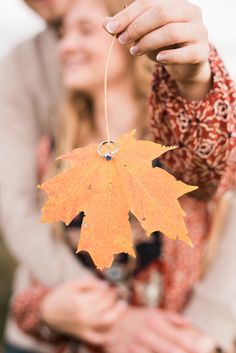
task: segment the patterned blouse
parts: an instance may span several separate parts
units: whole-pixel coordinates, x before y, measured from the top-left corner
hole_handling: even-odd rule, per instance
[[[164,168],[181,180],[192,185],[198,185],[199,189],[191,194],[181,198],[180,202],[187,215],[186,222],[194,246],[194,250],[180,241],[172,241],[157,232],[152,236],[149,244],[138,244],[137,249],[137,260],[134,266],[130,266],[130,262],[125,256],[119,261],[122,265],[114,268],[107,276],[113,277],[121,278],[127,281],[129,289],[129,301],[134,305],[160,306],[165,309],[181,311],[191,298],[191,292],[194,284],[199,280],[202,273],[203,259],[203,254],[211,221],[211,214],[209,210],[209,204],[217,201],[222,194],[228,189],[236,186],[236,92],[233,83],[215,49],[211,47],[210,60],[213,78],[213,87],[203,101],[189,101],[180,96],[176,83],[168,74],[163,66],[157,65],[154,72],[150,102],[150,121],[152,133],[156,142],[169,146],[176,145],[177,149],[169,151],[163,156],[153,162],[154,166]],[[12,311],[21,329],[25,332],[43,340],[59,343],[62,338],[44,327],[37,316],[40,303],[50,290],[40,285],[36,285],[17,295],[12,304]]]

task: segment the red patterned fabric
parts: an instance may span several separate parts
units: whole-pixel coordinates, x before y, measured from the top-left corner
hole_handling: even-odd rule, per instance
[[[194,247],[192,248],[180,241],[171,241],[168,237],[163,237],[164,248],[163,249],[163,260],[165,264],[165,271],[164,276],[166,285],[164,293],[164,297],[162,307],[169,310],[180,311],[187,303],[191,293],[193,286],[199,279],[203,271],[203,254],[205,247],[210,222],[206,202],[197,200],[189,197],[185,197],[181,199],[181,204],[186,213],[186,224]]]
[[[39,317],[39,308],[40,304],[49,291],[49,289],[38,285],[33,285],[30,289],[18,294],[13,303],[11,308],[12,312],[21,328],[25,332],[35,336],[38,338],[41,338],[38,331]]]
[[[66,339],[53,331],[42,322],[41,322],[39,313],[40,309],[40,305],[46,296],[50,291],[50,289],[35,283],[28,289],[17,295],[17,297],[13,301],[11,309],[13,315],[22,331],[28,334],[33,336],[37,339],[45,341],[49,343],[59,343],[62,348]]]
[[[163,254],[166,271],[164,274],[166,286],[164,296],[163,307],[172,310],[181,310],[187,301],[194,283],[199,280],[202,270],[202,257],[207,236],[210,225],[210,215],[208,211],[208,200],[213,197],[218,189],[216,200],[227,190],[236,186],[236,92],[235,87],[215,49],[211,47],[210,60],[213,76],[213,85],[212,89],[203,101],[188,101],[179,95],[176,82],[171,79],[164,67],[157,65],[155,70],[150,103],[151,126],[155,141],[167,146],[174,145],[179,147],[158,159],[164,168],[186,183],[199,186],[198,190],[192,193],[192,197],[187,196],[182,198],[181,202],[187,216],[186,221],[190,236],[194,245],[193,249],[180,242],[174,242],[164,237],[164,249]]]
[[[218,200],[226,190],[232,189],[236,189],[236,146],[233,146],[232,144],[232,148],[229,157],[229,159],[227,167],[227,171],[222,178],[220,185],[217,191],[217,193],[215,199]],[[236,136],[236,133],[234,133],[235,134]]]
[[[194,193],[195,198],[188,196],[181,199],[181,203],[187,215],[186,221],[190,236],[194,244],[194,250],[179,241],[175,242],[163,237],[164,248],[163,255],[163,262],[164,294],[162,304],[163,308],[174,310],[181,310],[186,303],[192,288],[201,275],[202,269],[202,255],[210,223],[208,211],[208,200],[214,196],[218,187],[219,195],[236,183],[235,171],[236,149],[236,95],[233,83],[230,79],[216,51],[211,49],[210,59],[213,75],[213,87],[211,91],[203,101],[188,101],[180,96],[175,82],[170,77],[164,67],[157,65],[155,70],[150,104],[151,128],[156,142],[166,145],[175,145],[179,148],[165,154],[160,160],[161,164],[178,178],[186,182],[200,187],[198,191]],[[38,302],[25,292],[25,300],[21,301],[23,296],[15,298],[15,307],[25,306],[20,310],[13,310],[21,329],[27,332],[34,332],[36,325],[37,312],[40,300],[40,295]],[[26,320],[27,306],[30,307],[32,319]],[[139,275],[141,281],[148,276]]]
[[[215,50],[211,48],[210,60],[213,76],[213,88],[204,100],[199,102],[186,100],[179,95],[176,82],[171,79],[164,67],[157,65],[155,70],[150,103],[151,125],[155,141],[168,146],[173,144],[179,148],[169,152],[159,159],[160,164],[179,179],[190,184],[201,186],[197,192],[192,193],[192,197],[187,196],[181,199],[182,206],[186,213],[186,222],[188,230],[194,245],[193,250],[181,242],[174,242],[163,236],[164,247],[162,260],[163,262],[164,292],[162,306],[163,308],[177,311],[182,309],[187,303],[194,285],[199,279],[203,270],[202,265],[203,253],[210,225],[212,204],[208,207],[212,196],[215,201],[227,190],[236,186],[236,95],[234,86]],[[151,274],[154,266],[153,263],[140,277],[143,281],[148,280],[149,270]]]
[[[213,195],[219,184],[221,177],[225,174],[228,160],[229,154],[236,145],[236,93],[233,81],[230,78],[221,60],[214,49],[212,47],[210,55],[210,60],[213,76],[213,85],[212,89],[204,100],[200,101],[189,101],[183,98],[179,95],[177,86],[175,81],[171,79],[164,67],[157,65],[154,75],[150,105],[151,126],[155,141],[165,145],[175,145],[179,149],[166,153],[160,160],[166,169],[168,170],[178,178],[190,184],[200,186],[200,190],[194,193],[202,199]]]

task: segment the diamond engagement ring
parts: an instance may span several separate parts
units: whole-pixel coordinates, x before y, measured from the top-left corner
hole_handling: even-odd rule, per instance
[[[97,150],[98,154],[106,160],[108,161],[112,160],[114,156],[118,153],[119,149],[119,146],[117,142],[111,141],[102,141],[98,146]],[[105,147],[106,145],[106,149]]]

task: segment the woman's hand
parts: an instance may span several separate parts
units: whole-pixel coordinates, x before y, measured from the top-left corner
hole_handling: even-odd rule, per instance
[[[133,353],[210,353],[214,351],[215,345],[215,341],[206,334],[192,327],[192,325],[181,316],[178,314],[155,309],[137,308],[128,308],[114,327],[112,331],[113,339],[107,347],[105,351],[108,353],[121,353],[119,352]]]
[[[116,291],[103,281],[95,279],[90,279],[82,283],[77,281],[64,284],[56,287],[49,293],[41,304],[40,313],[40,317],[47,325],[56,330],[67,335],[81,339],[91,344],[96,345],[104,344],[108,338],[108,331],[111,327],[118,319],[123,312],[125,307],[125,303],[118,300]]]
[[[202,20],[202,15],[199,7],[190,3],[186,0],[137,0],[132,2],[129,6],[111,18],[104,19],[104,26],[109,33],[118,35],[119,41],[123,44],[132,45],[130,50],[132,55],[138,55],[147,54],[152,60],[156,60],[164,65],[174,80],[175,79],[182,94],[188,98],[195,99],[202,99],[211,88],[211,71],[208,59],[209,54],[208,35]]]

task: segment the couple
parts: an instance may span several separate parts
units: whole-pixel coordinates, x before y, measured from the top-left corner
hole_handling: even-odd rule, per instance
[[[3,149],[1,160],[1,192],[2,226],[7,243],[21,264],[16,275],[15,292],[6,332],[7,352],[19,352],[100,351],[110,353],[166,353],[195,353],[220,351],[221,347],[229,349],[234,338],[236,318],[226,310],[234,308],[226,297],[213,294],[215,284],[208,268],[204,268],[205,253],[208,243],[208,234],[212,216],[209,209],[223,176],[227,179],[229,154],[235,147],[234,99],[235,93],[231,80],[213,47],[209,49],[206,29],[203,24],[200,9],[184,0],[174,1],[134,1],[121,11],[121,2],[117,0],[66,0],[44,1],[30,0],[26,2],[42,15],[49,24],[49,28],[33,40],[18,48],[0,67],[2,83],[0,89],[1,144]],[[68,152],[75,147],[103,140],[105,135],[103,108],[103,87],[104,65],[111,41],[109,34],[119,34],[113,53],[109,77],[109,108],[111,135],[115,139],[123,133],[137,128],[138,138],[149,139],[167,145],[177,145],[179,149],[169,152],[156,162],[156,166],[165,168],[183,181],[200,186],[196,193],[182,198],[180,202],[186,213],[186,222],[195,248],[190,250],[184,243],[170,241],[157,232],[148,242],[135,220],[131,219],[137,255],[137,262],[123,255],[117,257],[114,265],[120,276],[119,285],[108,285],[103,277],[113,280],[112,274],[98,274],[87,254],[74,255],[75,243],[80,230],[81,219],[77,219],[66,229],[40,224],[40,204],[35,191],[36,185],[55,170],[52,159],[59,154]],[[55,32],[59,37],[58,43],[63,82],[66,88],[65,103],[61,106],[63,92],[60,81],[60,69],[56,66]],[[152,87],[149,110],[147,106],[148,87]],[[225,288],[230,288],[232,278],[226,278]],[[152,84],[150,71],[154,62]],[[219,244],[218,256],[223,256]],[[147,59],[140,54],[147,54]],[[59,18],[64,15],[62,23]]]

